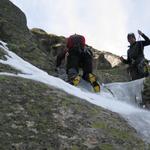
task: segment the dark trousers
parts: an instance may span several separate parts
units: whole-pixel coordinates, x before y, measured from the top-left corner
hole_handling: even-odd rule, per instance
[[[139,76],[137,67],[130,66],[127,70],[131,78],[131,80],[134,80],[142,78]]]
[[[88,74],[91,73],[92,73],[92,59],[93,59],[91,55],[89,53],[85,52],[80,53],[78,52],[69,52],[69,56],[67,58],[67,69],[68,79],[70,79],[76,76],[79,72],[79,68],[82,68],[83,72],[83,79],[88,80]]]
[[[142,78],[149,76],[149,73],[147,64],[143,61],[142,60],[139,64],[135,65],[130,65],[128,69],[128,71],[130,75],[132,80],[134,80]]]

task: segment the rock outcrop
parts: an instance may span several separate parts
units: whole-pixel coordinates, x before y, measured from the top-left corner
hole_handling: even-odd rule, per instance
[[[0,39],[8,43],[9,48],[23,58],[37,67],[46,71],[50,74],[58,76],[54,73],[56,56],[64,49],[65,45],[65,37],[55,35],[46,33],[44,30],[35,28],[30,31],[27,26],[27,22],[26,18],[24,14],[20,9],[13,5],[10,1],[6,0],[1,0],[0,11]],[[111,75],[109,69],[112,69],[112,67],[118,66],[120,62],[118,57],[112,54],[104,52],[101,52],[97,50],[93,49],[94,56],[94,60],[93,67],[94,65],[94,70],[99,70],[103,69],[103,72],[108,72],[105,80],[104,77],[106,76],[100,76],[101,81],[103,82],[107,81],[107,77],[108,75],[110,79]],[[113,80],[118,81],[118,77]],[[125,81],[127,80],[125,77],[125,79],[121,78]],[[105,71],[106,68],[109,71]],[[119,73],[117,76],[120,75]]]
[[[150,77],[147,77],[144,82],[144,85],[142,95],[143,102],[143,106],[150,110]]]
[[[21,57],[30,62],[36,66],[50,73],[54,71],[54,59],[47,51],[46,52],[44,47],[41,48],[40,45],[32,32],[28,29],[27,25],[27,21],[25,16],[23,12],[17,7],[8,0],[1,0],[0,9],[0,39],[8,43],[9,48],[16,53]],[[49,42],[47,46],[51,47],[54,44]],[[49,39],[54,39],[54,37],[56,37],[57,39],[58,36],[50,36]]]
[[[110,149],[121,150],[133,149],[137,150],[146,149],[146,145],[140,139],[134,129],[129,126],[121,117],[116,114],[91,104],[86,101],[70,95],[53,87],[49,87],[41,83],[39,83],[25,79],[12,77],[0,76],[0,104],[1,108],[0,127],[1,130],[0,135],[0,149],[21,150],[71,150],[78,149],[76,150],[98,149],[105,150]]]

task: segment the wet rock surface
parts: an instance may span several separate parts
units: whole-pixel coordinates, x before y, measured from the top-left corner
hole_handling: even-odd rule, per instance
[[[0,99],[0,130],[1,128],[0,137],[0,149],[17,149],[22,150],[26,149],[31,150],[35,149],[38,150],[44,149],[47,150],[52,149],[64,150],[62,149],[72,150],[77,149],[81,150],[92,149],[114,149],[118,150],[123,149],[146,149],[146,145],[141,140],[138,136],[134,129],[129,126],[121,117],[116,114],[96,106],[89,103],[84,100],[77,98],[57,89],[45,85],[41,83],[36,82],[25,79],[12,77],[0,76],[0,92],[1,90]]]

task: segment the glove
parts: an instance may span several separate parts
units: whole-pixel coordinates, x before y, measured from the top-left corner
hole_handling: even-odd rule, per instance
[[[142,36],[143,35],[142,31],[138,30],[138,34]]]
[[[125,59],[121,56],[120,58],[121,62],[124,62]]]
[[[59,66],[58,68],[57,66],[55,69],[56,72],[59,72],[60,70]]]

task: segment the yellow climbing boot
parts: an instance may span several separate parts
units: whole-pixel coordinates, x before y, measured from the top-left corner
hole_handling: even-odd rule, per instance
[[[88,80],[91,84],[95,92],[100,92],[100,87],[99,83],[98,83],[95,75],[91,73],[89,73]]]
[[[97,83],[96,81],[91,84],[92,85],[95,92],[100,92],[100,87],[99,83]]]
[[[81,77],[82,76],[78,75],[76,77],[72,79],[72,84],[75,86],[77,86],[79,83],[81,79]]]
[[[95,82],[96,82],[96,76],[94,74],[90,73],[89,72],[89,76],[88,79],[91,84]]]

